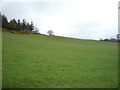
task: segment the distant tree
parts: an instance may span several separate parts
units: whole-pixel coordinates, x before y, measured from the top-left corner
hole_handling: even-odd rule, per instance
[[[13,25],[14,23],[13,29],[16,30],[17,28],[17,22],[14,18],[13,20]]]
[[[33,32],[38,33],[39,31],[39,30],[35,25]]]
[[[28,22],[26,25],[27,30],[30,31],[30,26]]]
[[[47,33],[50,35],[54,35],[54,32],[51,30],[50,29]]]
[[[10,20],[10,22],[8,24],[8,29],[16,30],[17,28],[17,23],[15,19],[14,19]]]
[[[100,41],[103,41],[102,37],[101,39],[100,37]]]
[[[109,39],[104,39],[104,41],[109,41]]]
[[[7,28],[8,24],[8,21],[6,16],[4,15],[2,15],[2,28]]]
[[[17,20],[17,25],[16,30],[19,31],[22,29],[20,19]]]
[[[26,20],[24,18],[22,21],[22,30],[26,30],[27,28],[26,24]]]
[[[31,24],[29,26],[29,30],[32,31],[33,31],[34,28],[33,23],[31,20]]]
[[[110,38],[110,40],[117,40],[114,38]]]

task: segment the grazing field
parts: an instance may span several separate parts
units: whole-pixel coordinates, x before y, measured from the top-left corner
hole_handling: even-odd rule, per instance
[[[3,68],[3,79],[2,84],[3,88],[117,88],[118,86],[118,44],[116,43],[106,42],[102,42],[94,40],[87,40],[77,39],[62,37],[53,36],[41,35],[24,35],[26,34],[19,35],[6,32],[3,32],[3,41],[2,46],[3,44],[2,50],[3,58],[2,62]]]

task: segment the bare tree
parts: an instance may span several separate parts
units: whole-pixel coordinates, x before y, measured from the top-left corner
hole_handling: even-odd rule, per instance
[[[33,31],[34,33],[38,33],[39,31],[39,29],[35,26]]]
[[[50,35],[53,35],[55,33],[51,30],[50,29],[47,33]]]

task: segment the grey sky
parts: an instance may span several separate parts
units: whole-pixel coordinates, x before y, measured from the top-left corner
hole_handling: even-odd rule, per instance
[[[39,2],[34,0],[34,3],[33,0],[23,0],[16,2],[13,1],[15,0],[6,0],[2,0],[2,3],[0,3],[0,7],[2,7],[2,11],[8,18],[9,19],[15,18],[18,19],[23,19],[23,18],[30,22],[32,20],[34,24],[34,25],[38,27],[40,32],[46,34],[47,31],[51,29],[54,31],[55,35],[62,36],[78,38],[85,39],[97,39],[99,40],[101,38],[115,38],[115,37],[118,32],[118,0],[61,0],[57,1],[45,0],[39,1]]]

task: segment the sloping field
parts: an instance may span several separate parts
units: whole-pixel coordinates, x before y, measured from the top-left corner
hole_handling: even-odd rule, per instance
[[[103,42],[92,40],[86,40],[76,39],[61,37],[54,36],[38,35],[19,35],[6,32],[3,32],[3,52],[2,50],[3,58],[2,56],[3,60],[2,62],[3,66],[3,88],[114,88],[118,87],[118,44],[116,43],[107,42]]]

